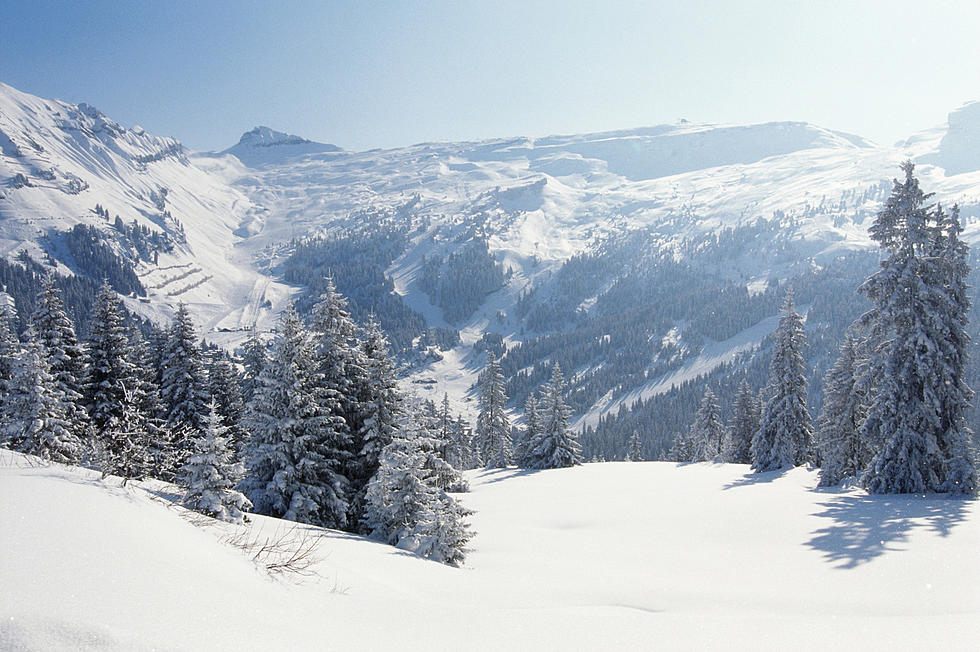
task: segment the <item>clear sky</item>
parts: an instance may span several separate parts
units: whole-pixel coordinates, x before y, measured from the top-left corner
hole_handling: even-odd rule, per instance
[[[888,143],[944,121],[947,112],[980,97],[980,0],[727,1],[717,0],[546,2],[501,0],[428,2],[146,0],[66,2],[0,0],[0,81],[37,95],[93,104],[124,125],[140,124],[153,134],[176,137],[195,150],[223,149],[236,143],[241,133],[259,124],[352,149],[399,146],[423,141],[588,132],[688,120],[711,122],[803,120]]]

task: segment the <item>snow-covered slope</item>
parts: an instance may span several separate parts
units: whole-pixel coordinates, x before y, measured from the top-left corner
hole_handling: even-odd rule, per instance
[[[224,177],[195,164],[190,153],[176,140],[149,135],[138,127],[126,129],[91,106],[37,98],[0,83],[0,253],[9,257],[24,249],[36,260],[44,260],[43,252],[54,253],[62,262],[65,258],[47,244],[55,231],[64,231],[78,224],[88,224],[111,233],[112,223],[94,212],[98,203],[109,215],[185,241],[169,254],[162,254],[156,264],[144,262],[136,270],[149,293],[149,304],[130,299],[130,308],[160,319],[169,315],[170,307],[179,300],[190,304],[200,327],[252,325],[265,311],[252,309],[266,299],[283,294],[253,271],[250,256],[236,250],[241,225],[254,220],[257,209],[243,193],[227,184]]]
[[[977,503],[940,497],[869,497],[859,490],[815,491],[816,475],[802,468],[783,475],[748,475],[744,466],[608,463],[542,472],[495,471],[471,474],[473,491],[461,499],[477,513],[471,518],[477,534],[465,566],[457,570],[344,533],[307,529],[319,542],[315,577],[270,579],[239,550],[220,540],[240,530],[226,525],[196,526],[181,517],[182,510],[153,497],[144,484],[123,489],[89,471],[37,466],[22,456],[0,451],[0,648],[7,650],[94,649],[110,650],[413,649],[439,650],[564,649],[713,649],[808,650],[973,649],[980,632],[980,555],[975,554],[980,527]],[[288,531],[289,523],[258,517],[240,532],[260,541]]]

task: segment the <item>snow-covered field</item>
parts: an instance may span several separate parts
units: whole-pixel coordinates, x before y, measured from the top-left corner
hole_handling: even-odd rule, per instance
[[[240,550],[221,540],[239,531],[223,523],[202,526],[160,496],[163,485],[143,484],[123,488],[86,470],[33,465],[28,458],[0,450],[0,649],[219,650],[282,649],[494,650],[509,649],[866,649],[975,649],[980,635],[980,515],[976,502],[940,497],[868,496],[859,490],[815,491],[816,474],[804,469],[754,476],[743,466],[612,462],[562,470],[473,472],[465,504],[477,511],[471,520],[477,533],[465,567],[451,568],[344,533],[304,528],[260,516],[241,529],[248,540],[318,537],[316,576],[272,578]]]

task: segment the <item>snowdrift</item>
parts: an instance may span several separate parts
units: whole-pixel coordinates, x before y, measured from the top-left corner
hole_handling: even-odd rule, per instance
[[[29,458],[0,450],[0,650],[94,649],[102,650],[403,649],[450,650],[553,649],[974,649],[980,632],[980,516],[976,502],[929,496],[868,496],[859,490],[816,491],[816,473],[801,468],[782,474],[749,475],[746,466],[607,462],[554,471],[480,471],[469,474],[474,491],[463,496],[477,533],[465,567],[454,569],[344,533],[299,526],[261,517],[240,528],[194,518],[169,501],[166,485],[142,482],[124,488],[87,470],[38,465]],[[247,538],[317,537],[315,576],[272,575],[227,540],[237,535]]]

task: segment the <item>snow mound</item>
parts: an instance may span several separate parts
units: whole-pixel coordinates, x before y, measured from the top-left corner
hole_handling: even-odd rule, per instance
[[[746,466],[616,462],[549,471],[479,471],[469,474],[473,491],[463,496],[477,532],[465,568],[454,569],[344,533],[305,528],[320,540],[316,578],[272,580],[239,551],[219,540],[237,527],[218,523],[202,529],[181,518],[182,510],[152,497],[166,487],[148,482],[123,489],[87,470],[31,465],[31,459],[0,450],[0,649],[427,649],[750,649],[972,649],[980,632],[980,554],[980,515],[975,502],[928,496],[868,496],[859,490],[815,491],[816,474],[806,469],[750,476]],[[259,516],[240,530],[262,538],[289,524]]]

